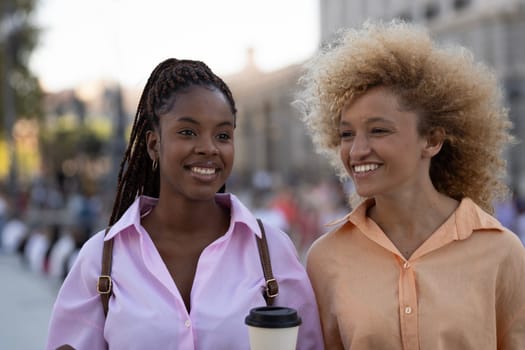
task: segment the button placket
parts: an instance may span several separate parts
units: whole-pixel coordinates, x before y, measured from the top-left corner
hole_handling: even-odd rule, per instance
[[[400,259],[399,282],[399,303],[401,335],[404,349],[418,349],[419,338],[418,331],[417,308],[417,293],[415,279],[415,273],[412,262]]]

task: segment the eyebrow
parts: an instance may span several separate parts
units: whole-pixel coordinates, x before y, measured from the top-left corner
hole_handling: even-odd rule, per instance
[[[390,120],[386,119],[382,117],[372,117],[366,120],[366,124],[368,124],[376,122],[384,122],[393,125],[394,123]],[[351,123],[347,122],[348,121],[341,120],[340,125],[351,125]]]
[[[193,118],[189,116],[183,116],[179,118],[177,118],[177,121],[182,122],[186,122],[197,125],[200,125],[200,123],[196,120]],[[233,122],[227,121],[223,121],[216,126],[218,127],[229,126],[233,126],[234,124]]]

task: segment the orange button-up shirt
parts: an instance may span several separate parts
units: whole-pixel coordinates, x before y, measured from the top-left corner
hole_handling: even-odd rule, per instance
[[[362,350],[366,349],[413,350],[525,349],[525,250],[516,235],[506,229],[494,218],[486,213],[471,200],[467,198],[462,200],[458,208],[407,260],[372,219],[366,216],[366,209],[374,203],[372,199],[362,204],[346,217],[343,225],[319,238],[310,249],[307,261],[307,269],[316,294],[321,317],[326,349],[343,349]]]

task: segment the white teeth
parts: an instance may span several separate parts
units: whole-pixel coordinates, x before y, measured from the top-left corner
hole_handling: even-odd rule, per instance
[[[361,173],[371,171],[376,169],[380,166],[376,164],[365,164],[363,165],[358,165],[353,167],[354,172],[359,173]]]
[[[193,167],[192,166],[191,171],[201,175],[211,175],[215,174],[216,171],[215,168],[205,168],[197,167]]]

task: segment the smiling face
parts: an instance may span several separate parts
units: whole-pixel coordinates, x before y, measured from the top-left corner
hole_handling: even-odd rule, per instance
[[[415,112],[405,111],[400,108],[396,95],[385,88],[379,87],[371,89],[348,104],[342,110],[339,130],[341,138],[340,151],[340,156],[346,170],[353,180],[357,193],[363,197],[372,197],[392,194],[401,191],[420,191],[424,185],[430,184],[429,168],[431,157],[438,152],[441,145],[429,145],[426,138],[419,135],[417,130],[418,116]]]
[[[169,193],[192,200],[205,200],[213,198],[215,194],[226,181],[232,170],[234,155],[233,135],[234,131],[234,117],[230,105],[224,95],[218,89],[193,85],[175,94],[174,102],[171,109],[159,117],[159,126],[158,130],[148,132],[147,137],[148,152],[151,158],[158,160],[160,172],[160,196]]]

